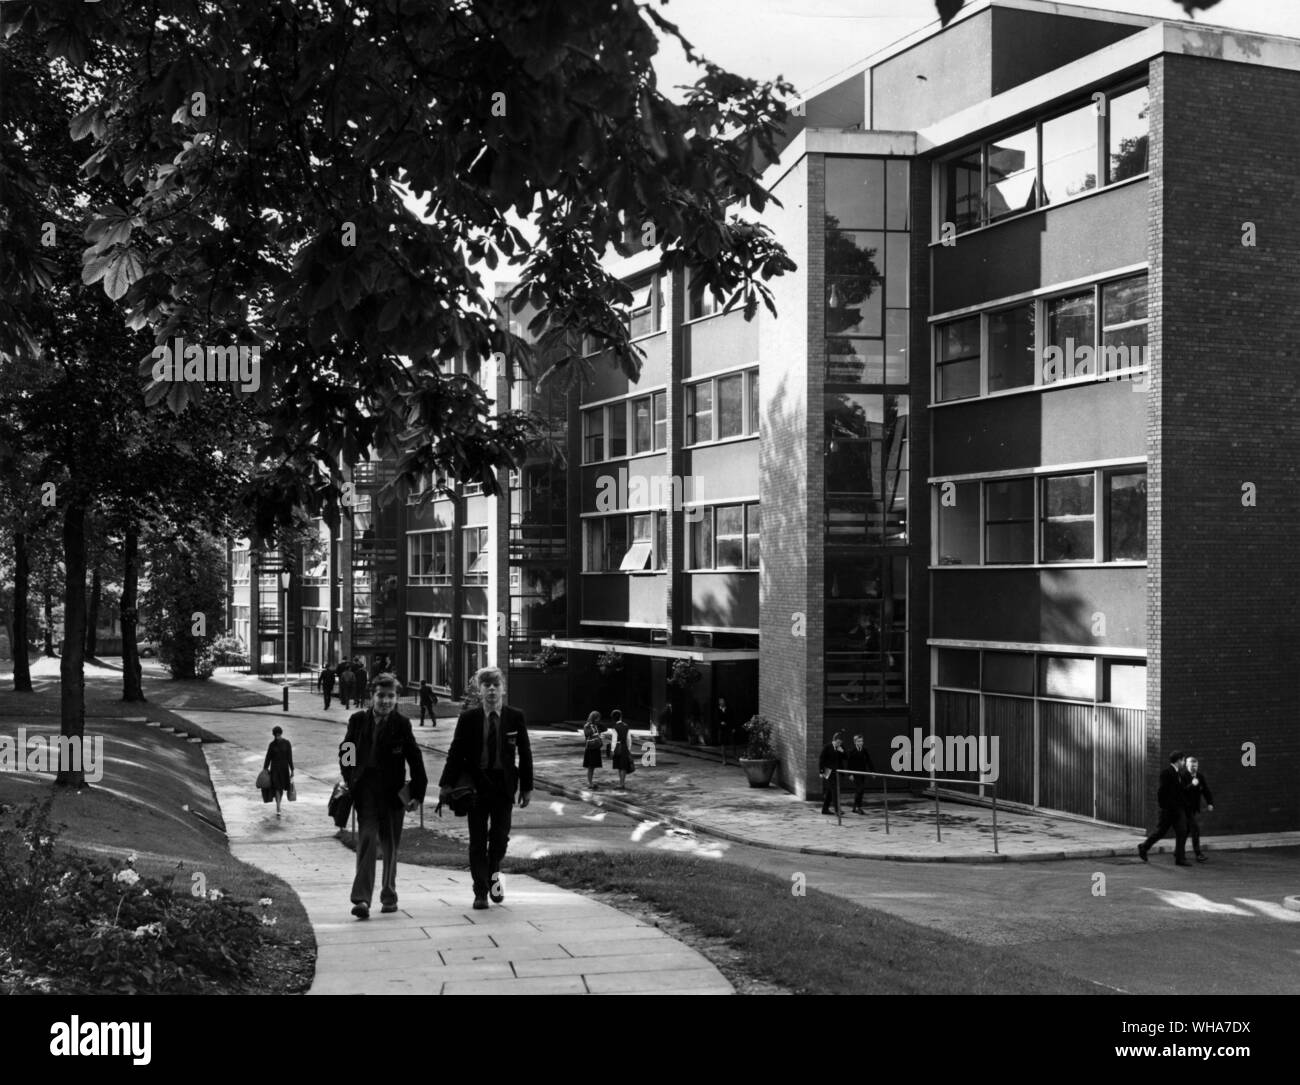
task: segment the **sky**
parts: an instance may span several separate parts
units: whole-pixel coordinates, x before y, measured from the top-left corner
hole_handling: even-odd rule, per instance
[[[784,76],[803,96],[872,53],[937,20],[934,0],[671,0],[667,3],[650,0],[664,17],[676,23],[698,52],[733,72],[762,81]],[[1300,38],[1300,0],[1221,0],[1217,6],[1198,14],[1196,22]],[[1075,6],[1111,10],[1182,20],[1188,18],[1177,0],[1074,0]],[[657,68],[661,92],[674,99],[669,87],[695,81],[695,69],[685,61],[679,46],[663,45]]]

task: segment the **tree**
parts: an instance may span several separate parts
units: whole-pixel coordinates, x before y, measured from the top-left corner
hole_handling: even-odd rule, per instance
[[[436,363],[461,354],[531,362],[528,346],[496,325],[478,269],[506,262],[521,268],[518,302],[534,304],[541,361],[566,373],[577,333],[595,333],[631,375],[640,367],[619,310],[631,297],[599,264],[629,233],[661,247],[667,267],[693,265],[711,290],[740,290],[749,317],[771,296],[763,280],[794,266],[764,228],[727,213],[732,205],[761,210],[768,199],[752,164],[773,151],[773,125],[785,119],[784,82],[757,84],[707,63],[651,5],[628,0],[432,2],[381,0],[366,6],[287,0],[259,4],[165,0],[139,6],[106,0],[96,4],[5,3],[0,18],[83,73],[106,56],[128,58],[130,70],[105,74],[71,131],[96,143],[84,171],[126,189],[121,201],[97,201],[83,273],[126,307],[133,327],[151,327],[157,343],[244,344],[260,348],[264,379],[255,395],[272,419],[255,450],[260,459],[303,458],[256,503],[258,533],[292,521],[298,507],[337,515],[338,462],[354,462],[371,447],[397,449],[402,485],[437,467],[498,492],[494,472],[519,458],[530,432],[512,413],[489,419],[482,391],[440,376]],[[659,93],[651,63],[660,44],[656,33],[684,48],[704,73],[680,106]],[[201,384],[164,380],[150,385],[149,400],[179,411],[208,394]],[[538,238],[531,242],[511,221],[511,213],[534,220]],[[426,218],[408,208],[406,193],[424,202]]]
[[[222,607],[224,600],[225,548],[211,536],[185,528],[175,527],[172,533],[157,532],[151,540],[150,585],[145,604],[147,634],[158,641],[160,658],[175,678],[205,678],[211,676],[213,663],[211,644],[216,630],[209,634],[207,627]]]

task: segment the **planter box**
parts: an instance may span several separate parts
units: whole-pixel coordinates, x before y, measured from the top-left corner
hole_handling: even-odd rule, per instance
[[[750,787],[768,787],[779,764],[778,759],[755,759],[739,758],[740,764],[744,768]]]

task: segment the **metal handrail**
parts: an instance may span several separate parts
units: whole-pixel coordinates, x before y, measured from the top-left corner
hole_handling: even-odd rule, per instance
[[[885,780],[884,788],[885,832],[889,834],[888,779],[895,778],[915,781],[922,779],[933,785],[947,783],[987,787],[991,790],[993,829],[993,849],[995,854],[999,854],[996,783],[977,780],[966,780],[931,776],[922,778],[898,773],[883,773],[858,770],[834,769],[836,810],[838,825],[843,825],[840,780],[840,775],[878,777]],[[937,785],[934,789],[936,825],[936,838],[938,842],[942,841],[940,820],[939,795]]]

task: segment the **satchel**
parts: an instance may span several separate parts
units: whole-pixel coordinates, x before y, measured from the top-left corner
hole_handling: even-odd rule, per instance
[[[594,733],[588,732],[586,740],[586,749],[590,750],[599,749],[602,744],[600,733],[598,731]]]
[[[296,790],[295,785],[292,780],[289,783],[286,794],[288,801],[292,802],[296,801]]]
[[[456,784],[450,791],[446,803],[456,817],[465,817],[471,812],[477,799],[477,790],[474,784],[472,775],[467,771],[462,773]],[[441,800],[435,809],[435,813],[440,813],[443,804]]]
[[[329,800],[327,809],[330,817],[338,828],[342,829],[347,827],[353,804],[353,798],[346,784],[341,780],[335,784]]]
[[[255,786],[261,790],[269,790],[272,786],[272,781],[271,776],[268,770],[264,768],[257,777]]]

